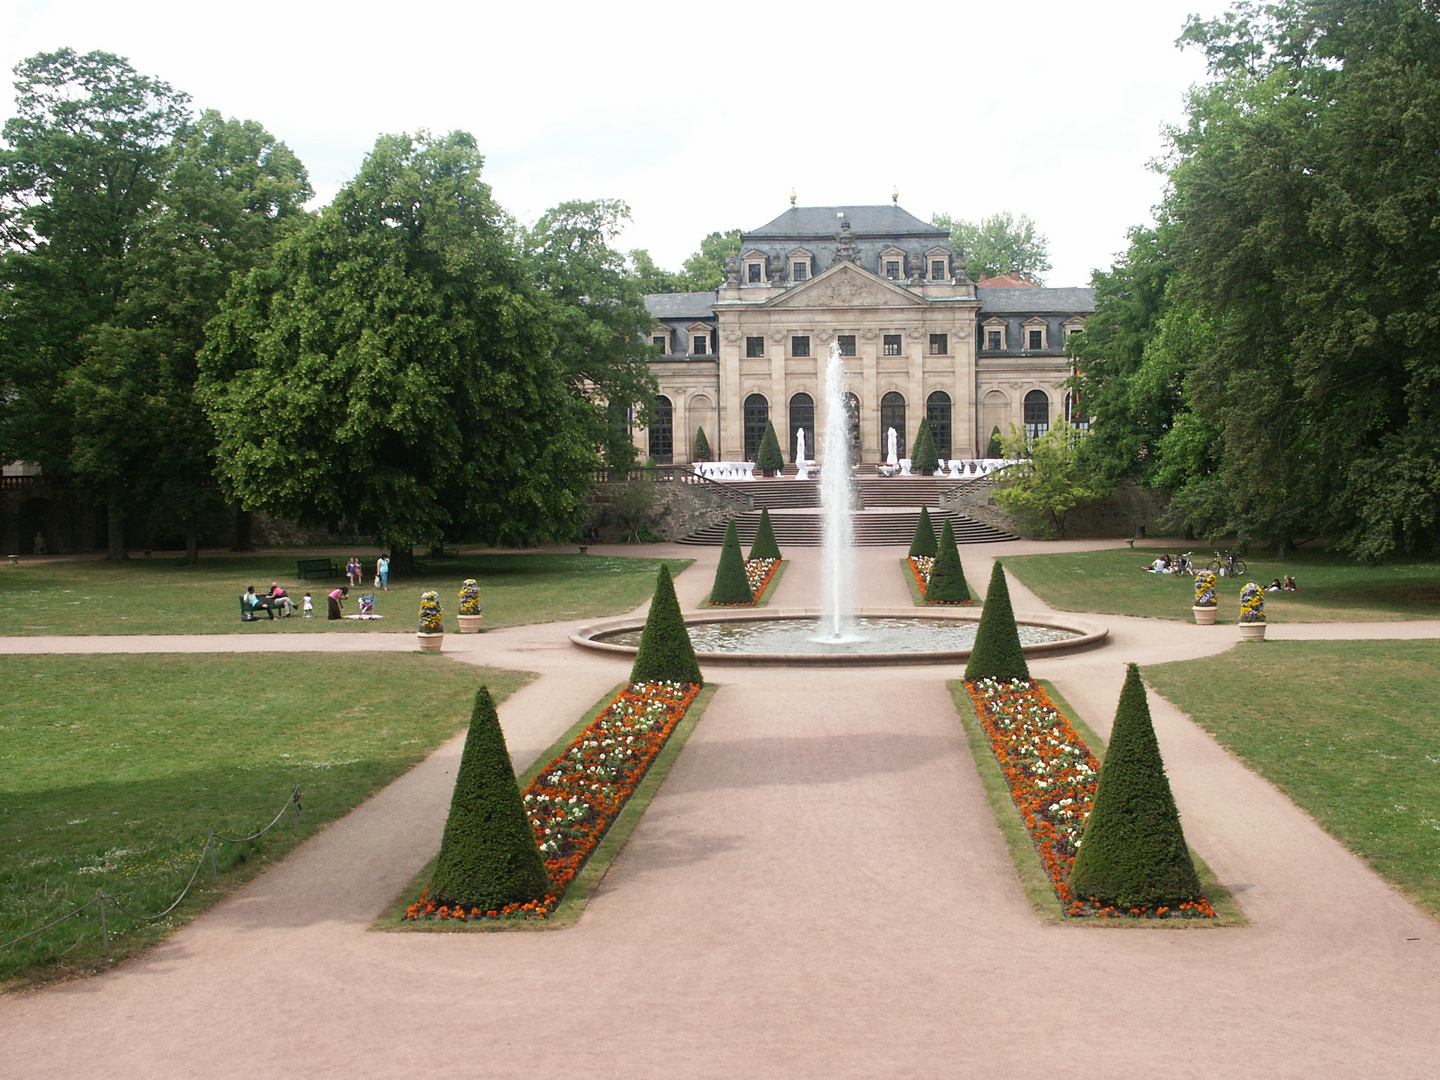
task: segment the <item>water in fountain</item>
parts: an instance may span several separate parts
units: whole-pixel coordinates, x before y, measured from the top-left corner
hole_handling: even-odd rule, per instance
[[[822,453],[821,498],[823,517],[823,549],[821,615],[822,640],[843,641],[851,636],[854,617],[854,565],[849,418],[846,400],[846,376],[838,344],[832,343],[825,375],[825,395],[826,413]]]

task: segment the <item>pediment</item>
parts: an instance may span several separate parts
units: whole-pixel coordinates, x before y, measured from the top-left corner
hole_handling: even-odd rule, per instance
[[[880,277],[852,263],[840,262],[806,282],[787,289],[784,293],[765,302],[764,308],[846,308],[869,307],[907,307],[926,306],[928,302],[896,283]]]

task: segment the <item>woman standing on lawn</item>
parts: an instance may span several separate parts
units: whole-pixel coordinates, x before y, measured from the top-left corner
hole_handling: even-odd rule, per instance
[[[348,595],[348,587],[338,587],[328,594],[329,608],[328,619],[333,621],[342,619],[342,602]]]

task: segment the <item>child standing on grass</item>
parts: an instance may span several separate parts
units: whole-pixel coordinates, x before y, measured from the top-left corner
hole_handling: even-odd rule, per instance
[[[303,618],[312,618],[314,614],[314,608],[311,594],[307,591],[303,597]]]

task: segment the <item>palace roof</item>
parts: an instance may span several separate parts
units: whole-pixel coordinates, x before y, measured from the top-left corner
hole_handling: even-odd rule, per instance
[[[759,228],[742,234],[745,242],[784,239],[833,240],[846,219],[849,223],[854,237],[907,237],[922,236],[935,239],[935,243],[949,245],[949,231],[925,222],[895,205],[856,206],[794,207]]]
[[[658,319],[709,319],[714,317],[713,305],[717,302],[717,291],[662,294],[646,294],[643,299],[651,317]]]
[[[1094,289],[1089,287],[1055,287],[994,288],[976,286],[976,297],[981,300],[981,313],[1091,314],[1095,309]]]

